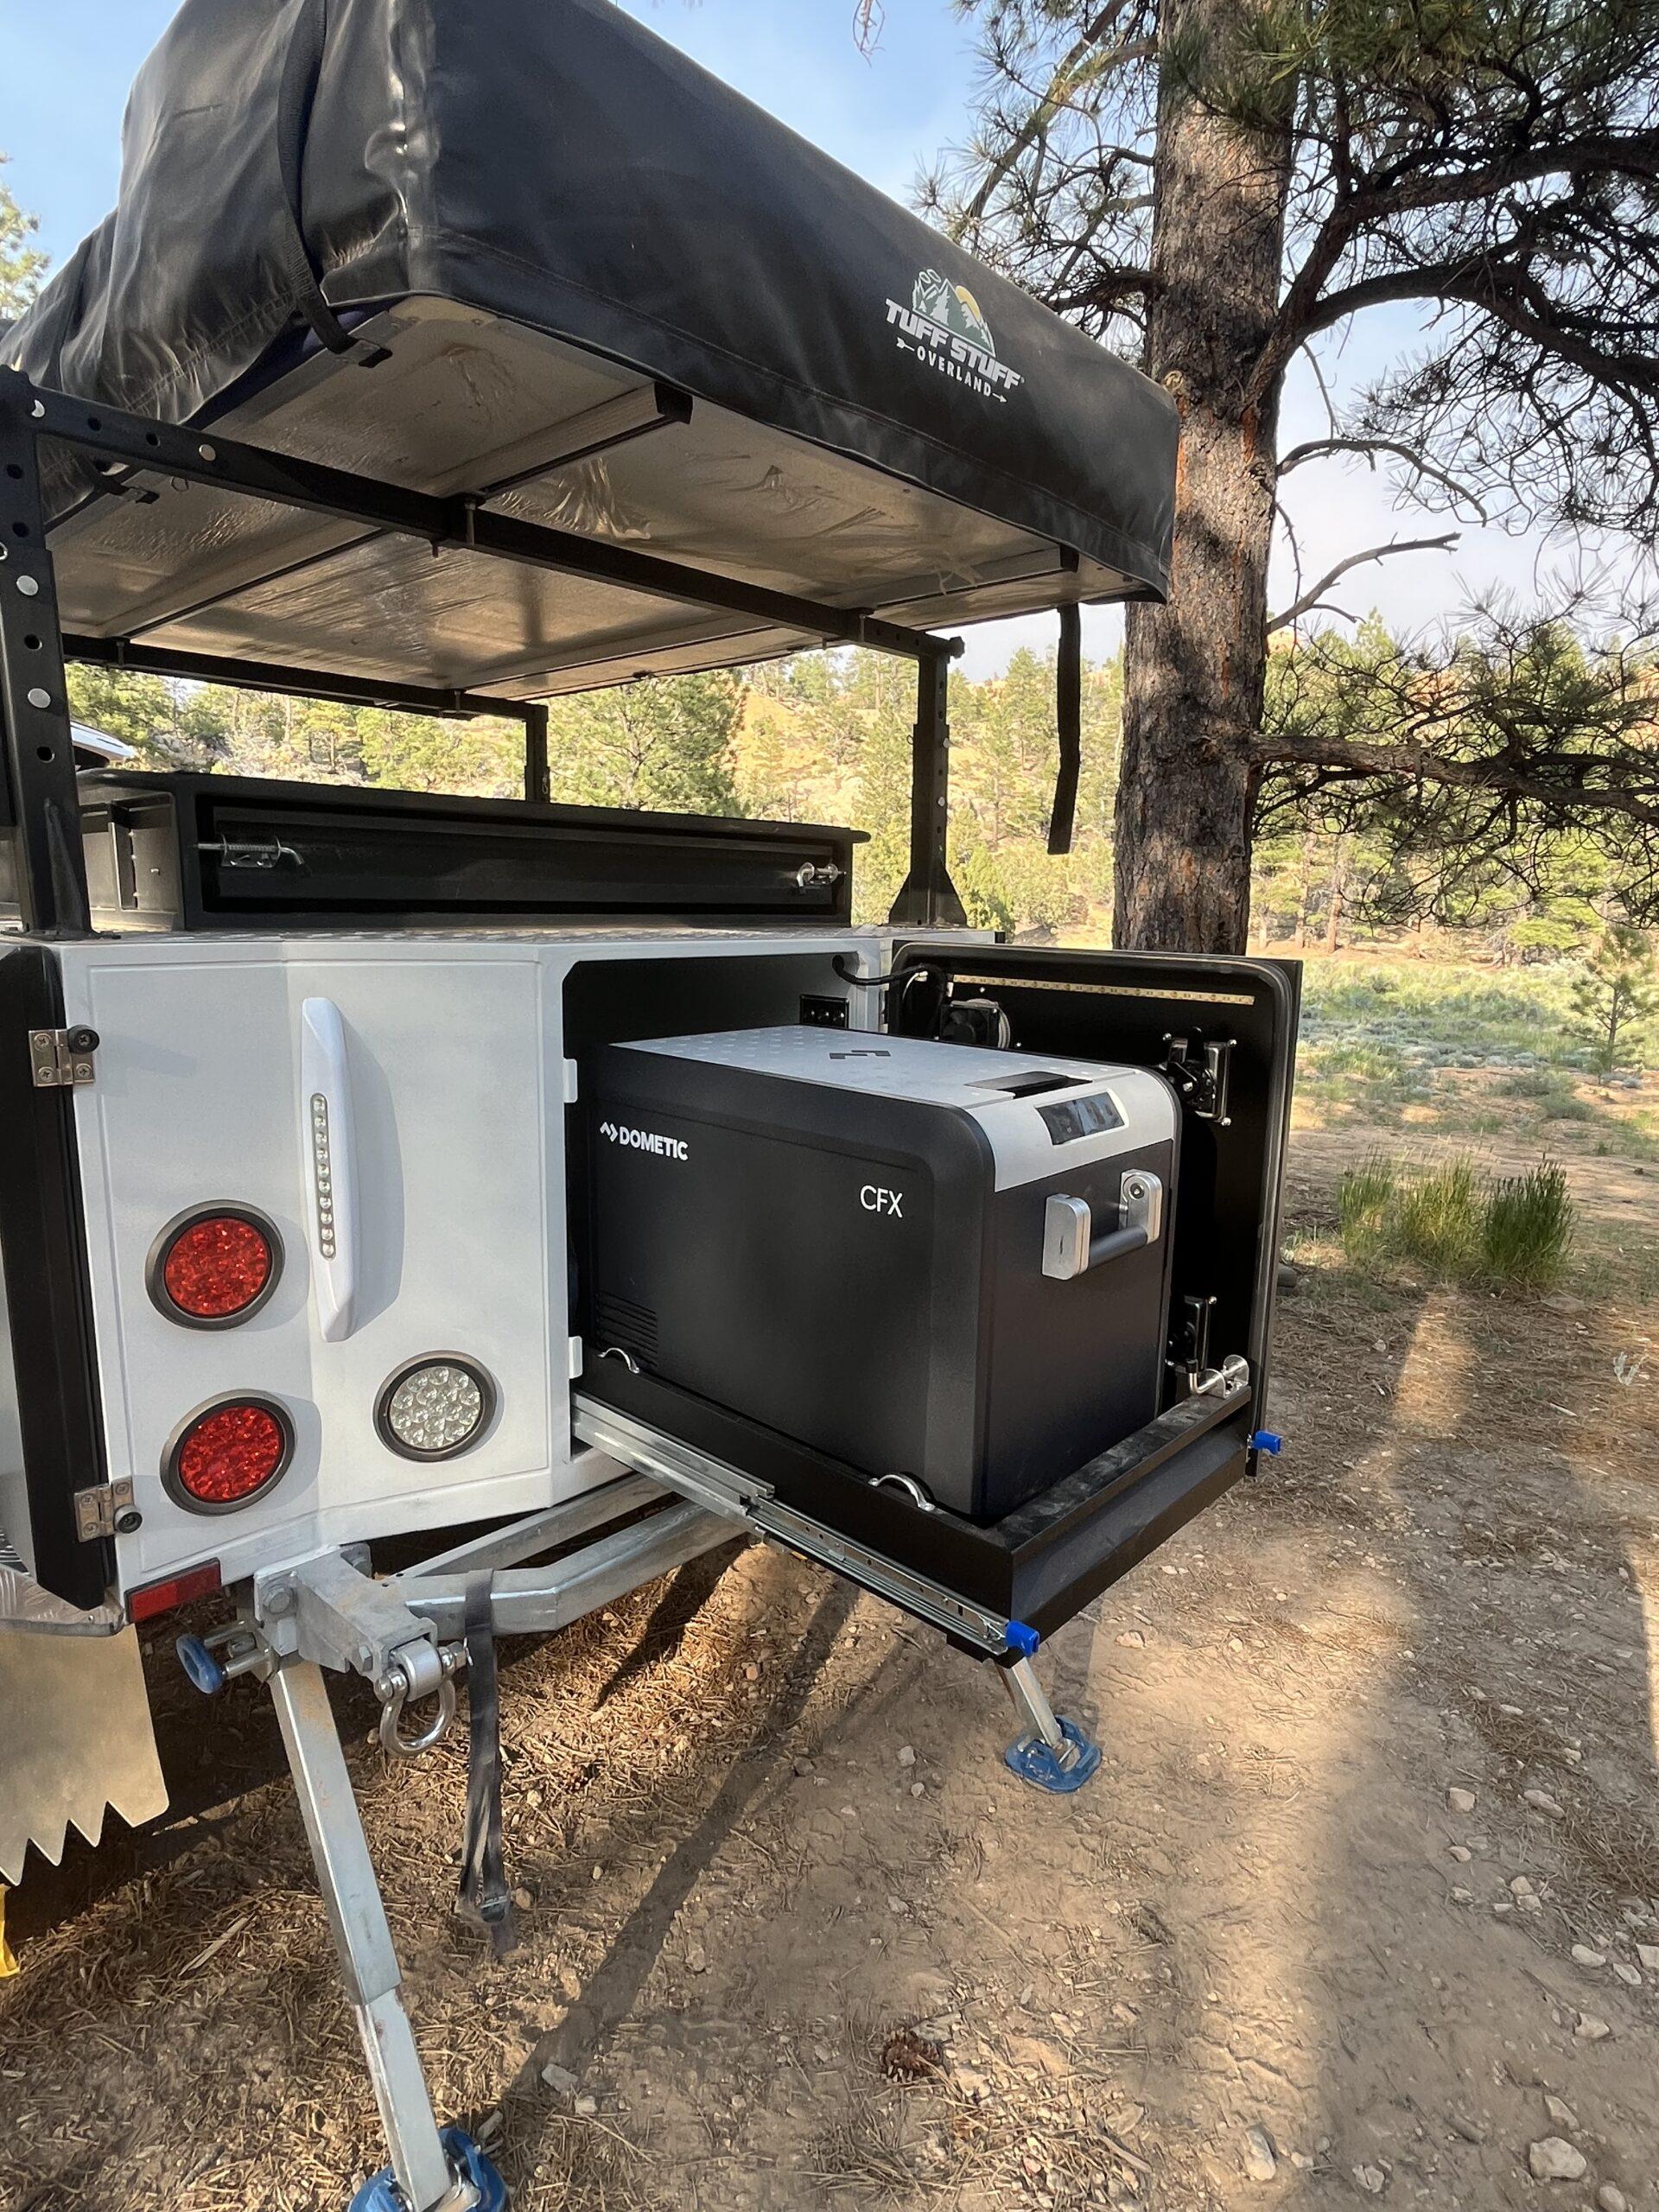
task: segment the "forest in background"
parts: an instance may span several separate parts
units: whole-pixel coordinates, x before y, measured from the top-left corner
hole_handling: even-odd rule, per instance
[[[856,865],[859,918],[882,918],[905,871],[914,678],[908,664],[844,651],[575,696],[552,702],[549,743],[552,797],[561,801],[852,824],[871,833]],[[1645,913],[1651,855],[1584,830],[1546,830],[1517,812],[1499,825],[1422,814],[1358,779],[1347,796],[1300,795],[1292,781],[1264,786],[1255,855],[1252,941],[1326,950],[1401,938],[1418,950],[1446,938],[1500,963],[1587,955],[1607,930]],[[952,873],[975,925],[1103,944],[1109,934],[1122,669],[1116,659],[1084,666],[1083,768],[1073,852],[1056,859],[1045,850],[1056,764],[1053,655],[1020,650],[999,677],[952,679]],[[76,717],[136,747],[141,765],[505,797],[521,791],[523,732],[517,721],[446,721],[81,668],[70,677]],[[1357,671],[1373,695],[1378,670],[1406,666],[1408,651],[1373,619],[1342,645],[1283,644],[1271,658],[1269,710],[1288,728],[1310,714],[1329,723]],[[1565,633],[1531,633],[1526,690],[1572,712],[1574,696],[1599,684],[1592,651]],[[1446,689],[1463,684],[1475,715],[1489,649],[1469,644],[1462,677],[1446,677],[1444,653],[1415,683],[1446,722]],[[1649,670],[1649,741],[1659,748],[1659,675]]]

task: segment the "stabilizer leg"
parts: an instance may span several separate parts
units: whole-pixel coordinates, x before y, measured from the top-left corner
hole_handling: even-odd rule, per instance
[[[1055,1715],[1028,1656],[1020,1656],[1001,1665],[999,1669],[1023,1726],[1021,1733],[1005,1752],[1005,1764],[1023,1780],[1053,1794],[1070,1794],[1082,1788],[1098,1770],[1101,1749],[1076,1723]]]
[[[270,1684],[334,1943],[360,2033],[391,2156],[391,2166],[364,2185],[352,2200],[351,2212],[500,2212],[507,2200],[499,2175],[464,2134],[437,2127],[401,1993],[401,1974],[321,1672],[315,1664],[291,1660],[273,1674]]]

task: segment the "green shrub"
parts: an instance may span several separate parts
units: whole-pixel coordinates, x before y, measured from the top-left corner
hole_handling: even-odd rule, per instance
[[[1496,1287],[1535,1290],[1545,1289],[1559,1280],[1572,1239],[1574,1211],[1564,1170],[1548,1158],[1530,1172],[1492,1183],[1467,1155],[1408,1178],[1387,1154],[1374,1154],[1343,1176],[1338,1195],[1338,1227],[1345,1258],[1357,1267],[1387,1257],[1407,1262],[1433,1275],[1481,1281]]]
[[[1466,1272],[1480,1247],[1483,1205],[1474,1164],[1463,1156],[1414,1180],[1401,1194],[1394,1211],[1391,1240],[1396,1250],[1436,1274],[1456,1274]]]
[[[1545,1159],[1537,1168],[1518,1177],[1502,1179],[1486,1201],[1480,1236],[1482,1272],[1491,1281],[1534,1290],[1548,1287],[1559,1279],[1573,1236],[1573,1207],[1564,1171],[1558,1164]]]
[[[1386,1154],[1373,1152],[1359,1166],[1345,1171],[1339,1184],[1338,1204],[1340,1237],[1346,1257],[1356,1262],[1374,1255],[1382,1243],[1389,1211],[1395,1194],[1397,1176],[1395,1162]]]
[[[1499,1087],[1506,1096],[1522,1098],[1537,1104],[1543,1119],[1567,1122],[1589,1121],[1594,1117],[1594,1106],[1579,1096],[1570,1077],[1556,1069],[1542,1068],[1518,1071],[1506,1077]]]

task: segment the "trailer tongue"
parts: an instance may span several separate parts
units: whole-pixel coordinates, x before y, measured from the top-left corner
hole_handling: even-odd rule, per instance
[[[1020,1718],[1009,1766],[1049,1790],[1081,1787],[1099,1759],[1080,1721],[1052,1714],[1032,1662],[1042,1640],[1256,1465],[1263,1410],[1298,979],[1276,963],[995,946],[966,930],[949,871],[948,624],[1061,610],[1059,818],[1075,786],[1077,607],[1164,591],[1176,426],[1165,394],[710,79],[605,0],[188,1],[134,88],[119,206],[0,346],[0,894],[17,927],[0,938],[0,1228],[10,1358],[0,1358],[0,1523],[22,1566],[0,1572],[0,1653],[33,1748],[0,1747],[0,1867],[156,1801],[130,1625],[223,1589],[223,1618],[180,1655],[205,1692],[247,1675],[270,1688],[386,2129],[391,2164],[353,2200],[368,2212],[451,2212],[505,2201],[486,2159],[431,2113],[321,1669],[364,1675],[393,1756],[417,1756],[448,1731],[466,1678],[474,1737],[462,1904],[499,1942],[510,1918],[498,1812],[493,1639],[554,1628],[736,1535],[824,1564],[997,1667]],[[863,645],[916,667],[909,874],[885,927],[854,925],[854,830],[550,806],[546,700],[562,692],[827,645]],[[525,727],[523,803],[75,766],[65,660]],[[130,1702],[77,1712],[73,1658],[94,1648]],[[372,1546],[426,1535],[426,1559],[378,1573]]]

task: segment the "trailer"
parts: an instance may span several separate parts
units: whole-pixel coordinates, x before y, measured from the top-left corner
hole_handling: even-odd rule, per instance
[[[1025,947],[968,928],[949,873],[949,669],[967,623],[1058,610],[1056,850],[1076,800],[1079,608],[1166,589],[1177,423],[1166,395],[600,0],[188,0],[133,89],[118,208],[0,344],[0,1870],[164,1805],[135,1628],[206,1599],[222,1610],[179,1657],[205,1694],[248,1677],[272,1696],[390,2152],[352,2201],[363,2212],[456,2212],[505,2202],[483,2152],[432,2113],[328,1697],[330,1670],[372,1685],[389,1755],[417,1758],[471,1708],[461,1905],[498,1947],[512,1939],[499,1810],[496,1639],[554,1630],[738,1535],[821,1563],[996,1668],[1016,1710],[1014,1771],[1057,1793],[1086,1784],[1099,1750],[1041,1689],[1040,1643],[1278,1447],[1264,1421],[1299,971],[1267,960]],[[884,925],[854,922],[855,830],[551,804],[547,701],[567,692],[850,645],[908,661],[916,676],[908,874]],[[77,763],[68,661],[454,717],[514,716],[524,728],[524,798],[496,801]]]

